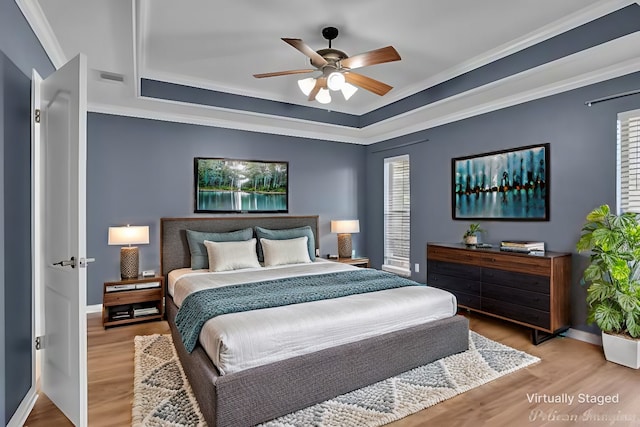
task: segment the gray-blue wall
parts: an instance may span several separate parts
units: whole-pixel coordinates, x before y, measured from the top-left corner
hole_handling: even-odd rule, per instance
[[[364,185],[365,177],[365,150],[363,146],[193,125],[91,113],[88,118],[87,221],[87,254],[97,259],[88,271],[88,304],[102,304],[102,282],[119,278],[119,246],[107,246],[107,231],[109,226],[130,224],[150,226],[150,245],[140,245],[140,270],[153,269],[159,272],[159,221],[160,217],[194,216],[193,157],[222,157],[251,160],[289,161],[289,214],[320,214],[320,249],[322,254],[337,252],[337,236],[330,233],[330,220],[335,219],[360,219],[362,228],[366,226]],[[366,233],[353,235],[354,250],[364,253]]]
[[[616,205],[616,116],[618,112],[640,108],[640,95],[597,104],[587,108],[585,101],[638,88],[640,84],[640,73],[631,75],[460,121],[367,147],[366,209],[368,213],[367,234],[367,252],[374,266],[380,266],[383,258],[383,158],[409,153],[411,168],[411,247],[412,269],[415,263],[420,263],[420,272],[412,274],[414,279],[422,282],[426,281],[426,242],[459,242],[470,221],[453,220],[451,212],[451,158],[541,143],[550,143],[550,222],[481,221],[482,228],[487,230],[482,237],[486,242],[498,242],[503,239],[539,240],[546,242],[547,248],[552,251],[573,252],[586,214],[592,209],[602,204]],[[588,331],[597,331],[585,324],[586,314],[585,292],[578,282],[586,263],[586,256],[573,254],[573,282],[571,292],[572,318],[573,327]],[[425,139],[429,141],[405,147],[374,153],[384,148]]]
[[[6,401],[7,415],[16,409],[31,386],[32,281],[31,276],[31,219],[30,118],[30,79],[0,52],[1,81],[3,86],[3,97],[5,105],[3,109],[4,121],[3,149],[4,153],[4,240],[4,291],[5,353],[5,381],[7,385]],[[6,423],[10,417],[5,417]]]
[[[41,46],[14,1],[1,1],[0,6],[0,151],[2,202],[0,213],[0,262],[0,368],[1,379],[0,390],[0,419],[6,424],[12,417],[31,385],[31,356],[32,352],[31,333],[31,288],[30,177],[30,107],[31,103],[30,86],[31,69],[35,68],[45,78],[54,69]]]

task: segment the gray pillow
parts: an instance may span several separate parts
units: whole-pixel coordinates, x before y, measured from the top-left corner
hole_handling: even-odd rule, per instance
[[[258,259],[260,262],[264,262],[264,256],[262,246],[259,239],[264,238],[274,240],[281,240],[290,239],[307,236],[308,238],[307,242],[309,255],[311,261],[315,261],[315,238],[312,230],[310,226],[306,226],[295,228],[274,230],[272,229],[268,229],[256,226],[255,229],[257,240],[257,247]]]
[[[244,229],[231,232],[203,232],[190,230],[186,230],[186,234],[191,256],[191,269],[208,269],[209,267],[208,254],[203,242],[206,240],[217,242],[240,241],[246,241],[253,238],[253,230],[249,228]]]

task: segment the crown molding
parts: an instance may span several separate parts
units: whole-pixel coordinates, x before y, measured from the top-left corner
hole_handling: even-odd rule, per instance
[[[61,68],[68,60],[51,27],[44,13],[37,0],[14,0],[33,31],[56,69]]]
[[[640,57],[625,58],[625,54],[633,52],[632,47],[640,44],[640,33],[636,33],[608,43],[473,89],[360,129],[285,117],[196,105],[172,101],[140,97],[133,103],[122,105],[89,103],[89,111],[93,112],[241,130],[320,140],[367,145],[392,139],[501,109],[546,97],[640,71]],[[591,58],[609,59],[606,54],[611,56],[610,62],[575,76],[570,68],[578,62],[593,62]],[[537,79],[547,80],[547,75],[559,75],[563,73],[572,75],[543,85]],[[529,89],[517,89],[520,84],[527,86],[527,79]]]

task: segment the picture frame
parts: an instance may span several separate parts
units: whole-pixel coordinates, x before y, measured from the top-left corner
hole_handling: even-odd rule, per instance
[[[451,159],[451,173],[452,177],[451,196],[452,216],[453,220],[495,220],[518,221],[549,221],[550,167],[550,143],[545,143]]]
[[[289,164],[285,161],[246,160],[223,158],[194,157],[194,213],[288,213],[288,202]]]

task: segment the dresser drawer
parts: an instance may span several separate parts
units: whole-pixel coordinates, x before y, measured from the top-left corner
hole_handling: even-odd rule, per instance
[[[550,298],[548,294],[537,293],[510,287],[501,286],[484,282],[482,284],[482,296],[488,298],[535,309],[547,312],[550,312]]]
[[[550,292],[550,279],[546,276],[535,275],[495,269],[489,268],[482,268],[482,283],[491,283],[514,288],[535,292],[549,294]]]
[[[459,264],[469,264],[479,266],[481,265],[482,253],[477,253],[467,249],[455,248],[450,248],[433,245],[427,245],[427,260],[451,261],[451,262]]]
[[[486,312],[512,319],[549,330],[550,326],[550,313],[547,311],[538,310],[509,303],[506,302],[483,297],[481,300],[481,309]]]
[[[458,277],[429,273],[427,277],[427,285],[451,291],[457,291],[467,293],[467,294],[480,296],[481,285],[479,281],[470,280]]]
[[[536,275],[550,275],[551,267],[551,259],[544,257],[538,257],[526,254],[521,254],[509,252],[485,253],[481,258],[481,266],[487,268],[492,268],[509,271],[526,273]]]
[[[458,306],[479,310],[481,309],[481,297],[478,295],[471,295],[463,292],[455,291],[450,291],[456,298]]]
[[[464,278],[472,280],[481,280],[481,267],[471,265],[454,263],[445,261],[433,260],[428,260],[427,265],[428,273],[433,273]]]

